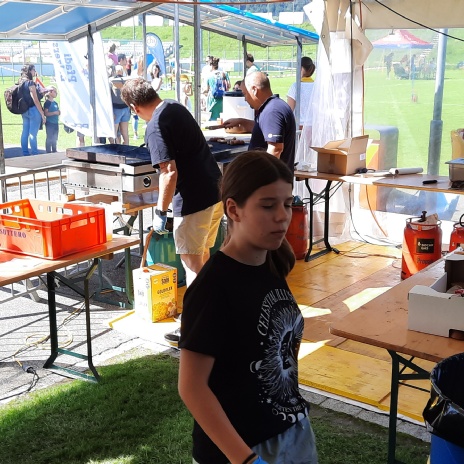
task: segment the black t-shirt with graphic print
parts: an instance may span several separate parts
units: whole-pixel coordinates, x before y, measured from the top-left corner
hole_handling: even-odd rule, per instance
[[[218,251],[205,265],[184,295],[180,348],[212,356],[215,360],[209,381],[210,386],[236,430],[249,446],[254,446],[283,432],[308,414],[309,406],[299,393],[297,357],[304,327],[304,320],[286,282],[270,272],[267,264],[256,266],[244,265]],[[195,421],[193,432],[193,458],[201,464],[226,464],[228,460]]]

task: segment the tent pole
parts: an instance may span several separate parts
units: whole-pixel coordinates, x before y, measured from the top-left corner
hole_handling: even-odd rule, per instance
[[[194,101],[195,105],[194,112],[194,116],[198,124],[201,126],[201,104],[200,100],[201,88],[202,83],[201,80],[201,53],[202,49],[201,36],[201,12],[200,7],[197,3],[193,6],[194,20],[194,72],[195,86],[197,90],[194,94],[196,99]]]
[[[443,94],[444,78],[446,58],[447,38],[448,29],[441,29],[438,42],[437,65],[435,88],[434,108],[433,113],[433,119],[430,124],[430,132],[428,156],[428,160],[427,173],[435,175],[439,173],[439,163],[441,151],[441,147],[443,126],[443,122],[441,119],[442,114]]]
[[[88,64],[89,88],[90,106],[91,114],[91,118],[93,130],[92,138],[94,143],[98,143],[97,128],[97,114],[96,107],[95,84],[95,65],[94,56],[93,39],[91,30],[89,25],[87,37],[87,46],[88,56],[87,60]]]
[[[302,48],[302,44],[301,40],[297,37],[297,45],[296,49],[297,53],[296,60],[296,102],[294,112],[296,123],[297,131],[299,130],[300,122],[301,124],[300,117],[300,109],[301,87],[301,68]]]

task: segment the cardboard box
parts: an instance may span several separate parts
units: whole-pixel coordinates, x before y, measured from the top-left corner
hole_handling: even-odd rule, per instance
[[[135,311],[137,315],[146,320],[152,322],[156,322],[176,315],[177,311],[177,268],[160,263],[156,263],[148,267],[144,267],[133,270],[134,293],[135,299]]]
[[[329,142],[323,147],[310,147],[318,153],[317,162],[317,172],[344,175],[356,174],[357,170],[366,168],[366,155],[368,135],[363,136],[355,137],[338,141],[333,141]]]
[[[450,293],[446,293],[449,285],[448,280],[448,273],[445,272],[442,276],[435,281],[430,287],[419,285],[414,286],[409,292],[408,299],[408,329],[417,331],[446,337],[450,337],[450,330],[464,331],[464,297]],[[447,260],[464,262],[464,255],[454,252],[447,255]]]

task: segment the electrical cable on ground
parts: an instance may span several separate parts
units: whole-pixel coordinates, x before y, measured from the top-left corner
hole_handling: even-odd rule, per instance
[[[12,395],[0,398],[0,403],[5,400],[30,392],[37,384],[40,378],[36,371],[35,367],[22,362],[18,359],[16,359],[19,354],[27,351],[32,348],[41,350],[50,349],[51,345],[47,343],[50,339],[50,334],[45,335],[38,333],[34,333],[27,336],[25,340],[25,345],[20,348],[11,356],[16,363],[21,367],[24,372],[33,374],[33,377],[29,386],[26,390],[16,393]],[[72,320],[76,318],[83,310],[85,306],[83,302],[81,306],[76,309],[66,316],[57,328],[57,332]],[[73,336],[67,329],[67,339],[58,343],[59,347],[62,348],[69,346],[73,341]],[[41,337],[36,340],[29,341],[35,337]]]

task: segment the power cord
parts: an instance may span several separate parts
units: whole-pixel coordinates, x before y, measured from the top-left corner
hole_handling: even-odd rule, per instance
[[[32,348],[42,349],[43,350],[47,348],[50,349],[50,344],[47,344],[50,338],[50,334],[44,335],[35,332],[35,334],[31,334],[26,337],[24,346],[20,348],[11,356],[13,359],[25,373],[32,374],[32,379],[30,384],[26,390],[4,397],[0,398],[0,403],[4,401],[21,395],[30,392],[37,384],[40,378],[34,366],[22,362],[15,358],[20,354]],[[66,317],[57,328],[57,331],[61,329],[69,322],[78,316],[84,308],[84,302],[83,304]],[[68,330],[67,333],[67,339],[59,343],[59,347],[63,348],[70,345],[73,341],[73,337]],[[29,341],[35,338],[40,337],[38,340]]]

